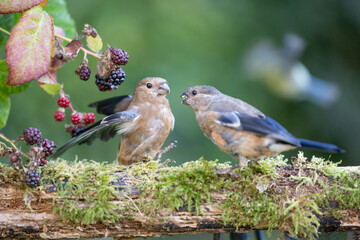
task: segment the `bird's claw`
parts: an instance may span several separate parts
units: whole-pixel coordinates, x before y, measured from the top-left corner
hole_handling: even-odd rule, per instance
[[[236,172],[233,172],[234,169],[242,167],[240,165],[236,165],[236,166],[229,167],[225,169],[221,169],[214,172],[219,175],[224,175],[228,174],[233,177],[237,178],[241,178],[241,176],[240,175],[235,173]]]
[[[156,155],[155,160],[157,160],[161,159],[162,154],[163,154],[167,152],[173,148],[177,147],[176,146],[177,141],[175,140],[168,145],[162,149],[158,151],[158,153]]]

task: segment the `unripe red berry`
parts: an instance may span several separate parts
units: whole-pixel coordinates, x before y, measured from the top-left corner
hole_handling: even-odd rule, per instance
[[[96,119],[95,118],[95,114],[93,113],[85,113],[84,116],[85,124],[87,124],[94,123]]]
[[[71,122],[75,125],[76,125],[82,122],[80,121],[82,120],[79,114],[80,113],[74,112],[76,113],[72,113],[71,118]]]
[[[61,109],[57,110],[54,114],[54,119],[57,121],[63,121],[65,118],[65,112],[62,110]]]
[[[57,102],[59,106],[65,108],[69,106],[70,104],[70,100],[68,98],[64,97],[59,97]]]

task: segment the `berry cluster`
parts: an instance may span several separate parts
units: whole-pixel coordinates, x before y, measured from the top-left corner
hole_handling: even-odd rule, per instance
[[[82,80],[86,81],[90,78],[91,70],[86,63],[82,63],[75,72],[79,77]]]
[[[113,89],[117,89],[119,85],[121,85],[125,80],[126,75],[124,71],[119,67],[113,70],[112,70],[108,76],[100,76],[100,74],[96,74],[95,78],[96,78],[95,84],[97,85],[100,91],[109,91]]]
[[[30,170],[26,172],[25,177],[25,183],[30,187],[36,187],[40,185],[40,175],[38,171],[36,170]]]
[[[35,144],[40,142],[42,138],[42,134],[40,130],[36,128],[29,127],[23,131],[23,135],[25,142],[26,142],[31,145]]]
[[[109,48],[111,59],[112,62],[116,65],[126,65],[128,62],[129,55],[128,54],[126,51],[116,48],[111,48],[113,47]]]
[[[86,125],[93,123],[96,121],[95,114],[93,113],[81,113],[77,112],[72,108],[70,100],[66,97],[64,93],[61,91],[60,95],[57,102],[60,108],[56,111],[54,115],[54,119],[57,121],[64,121],[65,117],[65,108],[70,107],[70,108],[72,112],[71,116],[71,120],[72,126],[70,131],[70,127],[66,127],[66,131],[71,133],[72,137],[73,136],[77,135],[80,130],[85,128]],[[114,74],[115,76],[116,74],[116,70]]]
[[[35,187],[39,186],[40,182],[40,178],[39,167],[44,166],[47,162],[46,158],[50,156],[54,153],[54,148],[57,147],[53,141],[46,139],[47,138],[42,139],[42,134],[40,130],[36,128],[31,127],[24,129],[23,134],[14,140],[7,139],[5,136],[1,135],[1,139],[2,139],[9,143],[10,146],[7,146],[4,142],[0,142],[0,157],[8,156],[9,160],[9,164],[17,171],[23,172],[23,181],[30,187]],[[28,153],[25,153],[18,148],[15,144],[18,141],[25,141],[28,145],[32,145],[29,149]],[[22,157],[27,160],[28,164],[24,164]]]

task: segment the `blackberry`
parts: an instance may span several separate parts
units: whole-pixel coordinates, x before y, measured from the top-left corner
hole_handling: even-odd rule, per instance
[[[42,152],[45,156],[46,157],[47,157],[53,154],[54,152],[54,148],[58,148],[57,147],[54,143],[53,141],[46,139],[44,139],[41,143],[42,148]]]
[[[116,65],[126,65],[128,61],[129,56],[127,52],[123,50],[116,48],[110,48],[111,57],[111,61]]]
[[[95,114],[93,113],[87,113],[83,114],[86,116],[84,116],[85,124],[87,124],[94,123],[96,119],[95,118]]]
[[[70,104],[70,100],[68,98],[64,97],[59,97],[57,102],[59,106],[65,108],[69,106]]]
[[[82,130],[86,129],[85,124],[82,123],[75,126],[73,125],[68,125],[65,127],[65,131],[71,134],[72,137],[76,137],[75,136],[79,135],[79,134]]]
[[[71,135],[73,137],[78,136],[81,132],[82,131],[85,129],[86,129],[86,127],[80,126],[78,127],[76,127],[72,130]]]
[[[24,130],[23,135],[24,139],[27,143],[32,145],[40,142],[42,137],[42,134],[40,130],[39,129],[30,127]]]
[[[75,112],[73,114],[72,112],[71,118],[71,122],[75,125],[79,124],[80,123],[81,123],[82,118],[81,118],[79,113]]]
[[[110,84],[108,81],[107,83],[108,79],[106,76],[102,76],[101,78],[100,74],[97,73],[95,77],[96,78],[95,83],[98,87],[100,91],[107,91],[112,89]]]
[[[40,175],[38,171],[36,170],[30,170],[26,172],[25,177],[25,183],[30,187],[36,187],[40,185]]]
[[[112,88],[117,89],[119,84],[120,86],[125,80],[126,75],[124,71],[120,68],[116,68],[115,70],[112,70],[109,76],[109,80],[112,84]]]
[[[75,72],[78,76],[79,74],[80,79],[86,81],[90,78],[91,70],[88,66],[87,64],[81,64]]]
[[[65,113],[64,111],[59,109],[59,110],[56,111],[54,115],[54,119],[57,121],[64,121],[65,117]]]

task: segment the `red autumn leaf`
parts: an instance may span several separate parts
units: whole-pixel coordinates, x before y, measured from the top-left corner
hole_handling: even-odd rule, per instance
[[[7,83],[9,85],[19,85],[38,78],[47,72],[50,64],[53,42],[54,27],[52,18],[44,11],[41,6],[36,6],[23,13],[17,24],[13,28],[5,49],[6,53],[6,60],[9,70],[9,75]]]
[[[0,14],[5,14],[18,12],[22,12],[31,8],[35,6],[40,4],[44,0],[0,0]]]

